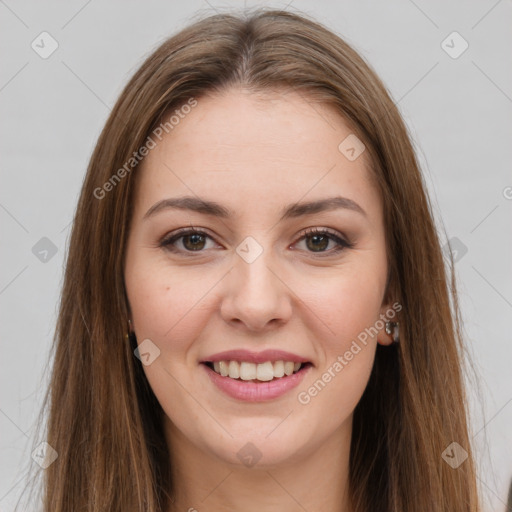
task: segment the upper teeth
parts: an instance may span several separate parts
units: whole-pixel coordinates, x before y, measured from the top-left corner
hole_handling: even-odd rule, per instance
[[[270,361],[258,364],[249,362],[227,361],[213,362],[214,370],[222,376],[237,379],[239,378],[246,381],[256,379],[262,381],[270,381],[274,378],[279,378],[285,375],[290,375],[301,368],[301,363],[278,361],[273,363]]]

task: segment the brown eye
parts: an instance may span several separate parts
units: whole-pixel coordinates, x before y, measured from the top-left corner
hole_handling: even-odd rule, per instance
[[[320,255],[329,255],[337,253],[347,248],[353,247],[353,245],[336,234],[325,229],[313,228],[304,233],[300,241],[305,240],[305,244],[308,252],[316,253]],[[330,242],[334,242],[334,246],[331,250],[327,250]]]
[[[310,235],[306,237],[308,249],[315,251],[319,250],[322,251],[328,248],[330,237],[329,236],[316,234],[314,235]]]
[[[200,252],[207,248],[207,240],[212,238],[205,232],[195,229],[186,229],[180,231],[177,233],[168,237],[161,241],[160,246],[165,248],[173,252]],[[177,243],[181,241],[181,246],[180,248]]]
[[[205,236],[198,233],[188,235],[180,237],[183,238],[183,243],[184,247],[188,250],[194,251],[203,249],[205,244]]]
[[[303,234],[300,241],[305,240],[306,252],[315,253],[321,256],[335,254],[347,248],[353,247],[353,245],[336,234],[324,229],[312,228]],[[177,253],[184,253],[201,252],[208,248],[207,243],[208,239],[213,240],[206,232],[196,229],[183,229],[161,241],[160,246],[165,248],[170,251]],[[331,242],[335,245],[332,249],[328,249]],[[181,241],[181,247],[177,244]]]

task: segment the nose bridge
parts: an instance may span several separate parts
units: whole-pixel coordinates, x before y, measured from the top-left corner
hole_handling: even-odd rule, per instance
[[[273,299],[279,291],[279,282],[272,267],[276,267],[275,259],[273,255],[269,237],[259,236],[260,242],[251,236],[247,236],[239,245],[236,250],[239,257],[236,261],[235,266],[239,281],[235,287],[239,293],[246,295],[246,299],[251,300],[260,298],[268,301]]]
[[[270,245],[269,237],[260,237],[261,242],[250,236],[241,242],[236,249],[237,255],[234,261],[234,267],[230,275],[231,282],[229,287],[230,293],[224,300],[223,311],[226,320],[238,319],[251,328],[255,329],[263,327],[272,320],[276,319],[283,320],[289,316],[291,308],[286,287],[280,277],[278,271],[279,265]]]

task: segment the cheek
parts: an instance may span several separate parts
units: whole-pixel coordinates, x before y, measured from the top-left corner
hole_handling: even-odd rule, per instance
[[[320,283],[316,280],[301,280],[300,297],[314,314],[309,316],[311,323],[309,327],[315,336],[316,352],[319,358],[319,368],[301,387],[297,395],[298,402],[313,414],[323,415],[327,430],[333,429],[349,416],[359,401],[367,384],[372,368],[375,354],[377,335],[373,328],[379,318],[383,289],[382,279],[368,268],[347,265],[336,274],[332,274]],[[330,415],[325,415],[325,410],[331,411]]]
[[[315,340],[320,363],[314,373],[301,386],[297,393],[297,400],[308,418],[321,418],[322,428],[327,433],[334,431],[351,416],[367,385],[374,361],[377,340],[376,331],[371,329],[379,318],[380,291],[378,287],[373,288],[360,280],[345,277],[331,283],[319,301],[315,304],[316,332],[328,332],[326,336],[317,336]],[[329,330],[322,326],[329,325]]]
[[[353,355],[350,361],[345,356],[346,351],[329,360],[326,366],[320,370],[316,376],[299,390],[297,395],[298,407],[302,408],[304,416],[312,422],[317,422],[321,424],[317,428],[327,435],[331,434],[349,421],[366,388],[371,373],[375,352],[375,347],[369,344],[365,346],[361,345],[359,353]]]
[[[208,314],[204,307],[205,302],[208,298],[208,291],[213,288],[215,280],[208,276],[182,270],[170,269],[168,264],[153,260],[149,258],[145,261],[141,258],[127,268],[126,284],[134,329],[139,340],[149,338],[160,348],[161,352],[176,352],[186,349],[198,337],[208,318]]]
[[[315,277],[301,278],[294,289],[308,310],[314,314],[303,315],[303,319],[309,318],[310,328],[318,334],[320,330],[326,335],[322,336],[325,351],[331,353],[345,351],[352,341],[361,333],[374,324],[379,317],[382,299],[383,289],[382,279],[370,269],[348,265],[321,278]]]

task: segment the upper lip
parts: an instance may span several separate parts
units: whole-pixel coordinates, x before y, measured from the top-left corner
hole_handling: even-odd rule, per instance
[[[263,363],[269,361],[289,361],[299,363],[306,363],[310,360],[299,355],[280,350],[269,349],[259,352],[255,352],[238,348],[237,350],[230,350],[217,353],[210,356],[201,361],[203,363],[209,362],[230,361],[248,362],[257,363]]]

